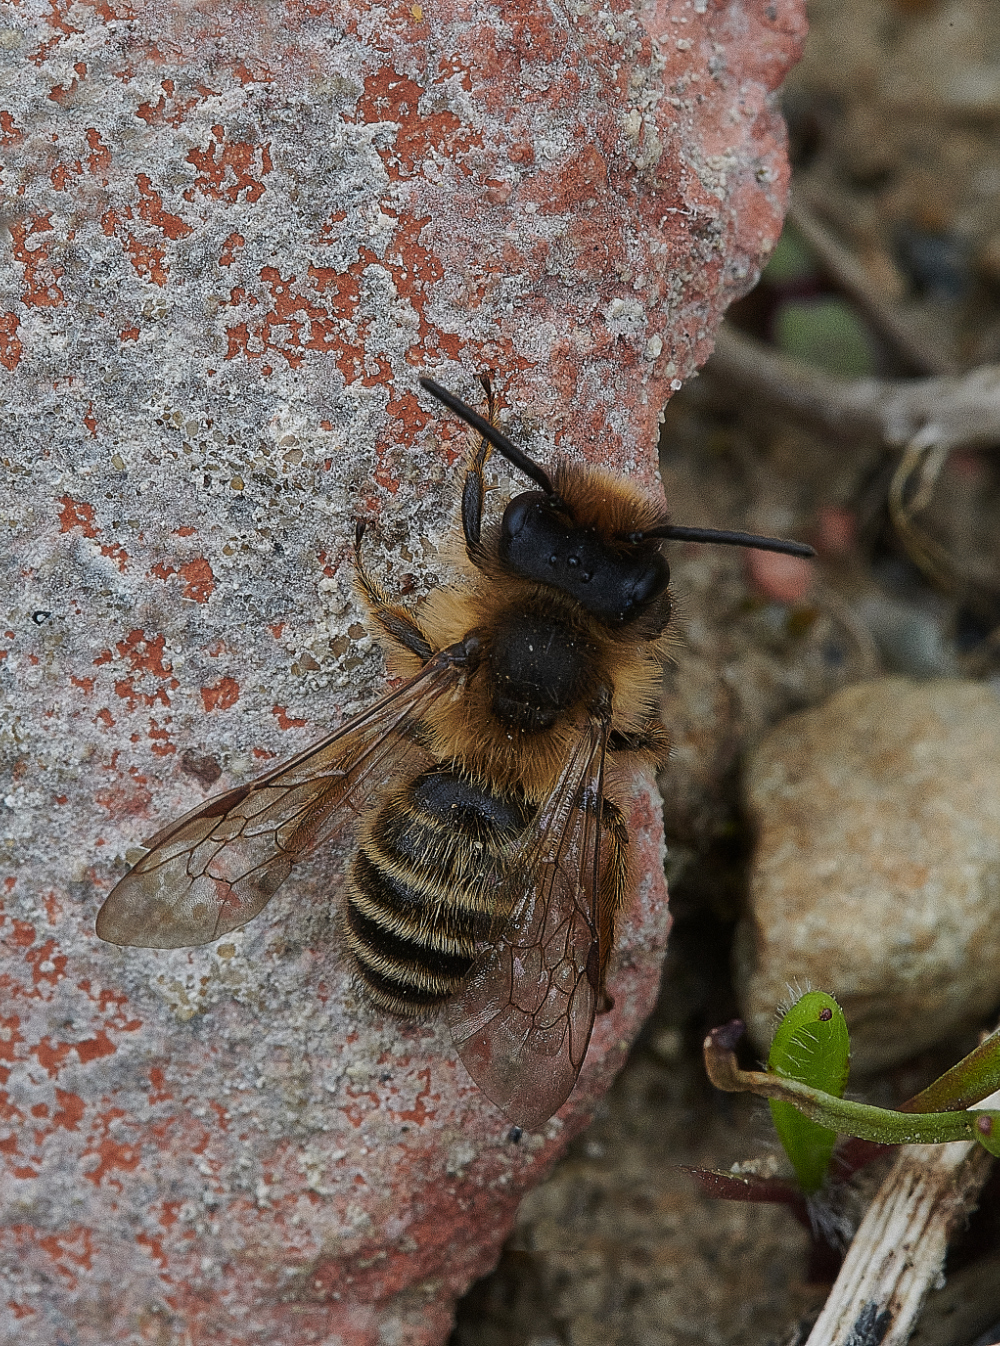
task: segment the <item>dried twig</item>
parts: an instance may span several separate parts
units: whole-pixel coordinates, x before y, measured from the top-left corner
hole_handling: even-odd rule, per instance
[[[789,220],[817,256],[824,267],[866,316],[874,327],[887,337],[913,368],[925,375],[954,374],[959,371],[956,362],[932,337],[921,330],[918,322],[906,314],[890,299],[879,293],[869,272],[824,224],[805,201],[800,193],[796,193],[789,208]]]
[[[895,527],[911,559],[941,588],[954,588],[957,570],[942,548],[918,528],[916,517],[930,502],[934,486],[950,453],[956,448],[1000,448],[1000,366],[984,366],[963,375],[908,380],[844,379],[800,363],[727,326],[720,331],[710,369],[729,385],[839,436],[880,440],[887,446],[902,451],[890,485],[889,506]]]
[[[1000,448],[1000,366],[984,366],[964,374],[908,380],[850,379],[833,376],[789,358],[726,325],[719,334],[709,370],[744,392],[840,435],[877,437],[891,447],[935,448],[946,451],[956,448]]]
[[[910,1336],[927,1295],[940,1277],[949,1238],[974,1206],[993,1159],[976,1144],[957,1142],[942,1146],[918,1145],[904,1147],[864,1218],[829,1297],[805,1346],[903,1346]],[[1000,1101],[997,1093],[981,1105],[996,1107]]]
[[[935,485],[948,456],[948,450],[939,444],[922,445],[916,442],[919,436],[905,448],[891,480],[888,501],[890,515],[897,532],[910,557],[931,580],[943,589],[953,586],[956,580],[955,567],[945,550],[923,532],[916,524],[916,516],[929,505]]]

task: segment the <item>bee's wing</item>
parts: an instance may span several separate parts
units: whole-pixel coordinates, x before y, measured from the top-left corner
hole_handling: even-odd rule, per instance
[[[150,838],[148,853],[115,885],[98,914],[95,930],[102,939],[118,944],[160,949],[205,944],[245,924],[260,912],[296,863],[364,810],[373,792],[425,754],[413,730],[431,702],[457,692],[464,679],[464,661],[450,649],[439,652],[412,679],[326,738],[252,782],[212,798]]]
[[[510,876],[501,887],[495,932],[478,957],[467,984],[448,1005],[448,1017],[460,1057],[478,1086],[512,1121],[528,1129],[539,1126],[558,1109],[572,1091],[589,1045],[600,987],[602,918],[598,909],[601,892],[603,777],[608,728],[594,719],[584,728],[555,786],[512,859]]]

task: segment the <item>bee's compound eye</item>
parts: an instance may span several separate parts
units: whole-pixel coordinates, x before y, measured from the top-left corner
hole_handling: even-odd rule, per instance
[[[666,589],[669,582],[669,567],[660,553],[656,552],[623,589],[624,602],[623,616],[637,614],[643,610]]]
[[[509,544],[518,540],[526,528],[530,528],[532,522],[549,502],[547,498],[542,492],[526,492],[514,498],[508,505],[503,516],[501,528],[501,538],[503,543]]]

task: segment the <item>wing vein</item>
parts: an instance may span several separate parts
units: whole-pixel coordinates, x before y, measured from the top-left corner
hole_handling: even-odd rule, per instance
[[[509,876],[498,897],[497,918],[463,991],[449,1003],[447,1012],[459,1053],[475,1083],[511,1120],[528,1127],[540,1124],[555,1112],[573,1089],[589,1043],[597,1002],[602,961],[600,912],[604,767],[609,725],[595,714],[582,724],[560,776],[512,858]]]
[[[298,861],[324,843],[332,840],[364,811],[379,788],[429,756],[420,740],[420,719],[436,700],[460,692],[468,662],[463,642],[435,654],[414,677],[332,733],[254,781],[209,800],[151,838],[149,852],[112,890],[97,916],[97,935],[113,943],[158,948],[182,947],[207,943],[245,924],[261,911]]]

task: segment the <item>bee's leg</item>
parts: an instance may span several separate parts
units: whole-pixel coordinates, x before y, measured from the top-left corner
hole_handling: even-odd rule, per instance
[[[608,743],[609,749],[615,752],[634,752],[652,758],[655,763],[662,765],[666,760],[670,745],[669,735],[663,726],[655,720],[651,720],[642,732],[626,734],[616,730],[611,732]]]
[[[378,582],[369,575],[365,568],[361,553],[361,547],[366,525],[362,519],[356,524],[355,555],[358,585],[375,619],[390,638],[417,656],[425,663],[436,653],[427,636],[407,611],[400,606],[392,603]]]
[[[598,892],[599,896],[598,914],[601,957],[598,1007],[601,1013],[611,1008],[614,1003],[605,986],[605,975],[613,941],[615,920],[627,897],[629,838],[624,816],[618,805],[604,797],[601,806],[601,869]],[[629,733],[613,730],[608,735],[608,750],[618,754],[636,753],[647,767],[665,763],[669,748],[669,736],[659,721],[652,717],[639,732]]]
[[[480,442],[470,458],[463,486],[461,517],[468,555],[475,565],[480,552],[482,524],[485,490],[483,471],[493,448],[484,437],[480,437]],[[478,377],[486,395],[488,421],[493,425],[497,424],[496,397],[488,374],[482,372]]]
[[[598,1012],[610,1011],[614,1003],[605,986],[605,977],[614,937],[615,920],[625,901],[628,877],[628,853],[629,837],[623,813],[615,803],[606,798],[602,801],[601,820],[603,832],[599,911],[601,960]]]

